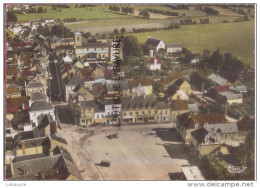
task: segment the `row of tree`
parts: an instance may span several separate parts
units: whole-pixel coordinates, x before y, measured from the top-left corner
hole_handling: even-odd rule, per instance
[[[204,7],[203,11],[207,13],[209,15],[219,15],[219,12],[216,10],[212,8],[208,7]]]
[[[183,5],[185,4],[178,5],[166,4],[163,6],[169,7],[174,10],[189,10],[189,6],[187,5]]]
[[[148,9],[149,12],[159,14],[171,16],[177,16],[180,14],[177,12],[167,11],[156,9]]]
[[[134,14],[134,8],[130,7],[121,7],[121,10],[120,7],[115,6],[111,6],[111,4],[108,9],[112,11],[118,11],[119,12],[120,11],[127,14],[127,13]]]

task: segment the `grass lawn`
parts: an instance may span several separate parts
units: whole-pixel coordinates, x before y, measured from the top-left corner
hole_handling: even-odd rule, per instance
[[[232,23],[222,24],[218,24],[200,25],[202,24],[195,25],[191,25],[183,26],[179,29],[175,30],[163,30],[151,32],[137,33],[129,33],[126,35],[132,35],[138,38],[139,43],[144,43],[148,36],[159,38],[163,40],[167,43],[182,43],[186,48],[191,50],[196,53],[201,53],[205,49],[212,51],[218,48],[224,53],[229,52],[241,59],[244,62],[248,64],[253,68],[254,66],[255,50],[254,46],[255,41],[254,32],[255,28],[255,24],[254,20],[248,22]]]
[[[134,17],[130,15],[116,14],[112,12],[108,12],[106,6],[105,6],[100,5],[95,7],[79,8],[73,8],[75,7],[69,8],[57,8],[57,10],[52,10],[52,6],[40,6],[47,9],[47,13],[43,13],[21,14],[17,14],[18,21],[27,21],[38,20],[42,18],[55,18],[63,20],[63,19],[68,18],[75,18],[78,20],[83,20],[100,19],[104,19],[125,18],[129,18]]]

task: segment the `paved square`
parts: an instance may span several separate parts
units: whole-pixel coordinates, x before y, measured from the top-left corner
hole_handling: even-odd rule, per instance
[[[93,130],[79,130],[69,131],[67,136],[70,135],[68,140],[69,144],[72,140],[71,149],[71,154],[76,164],[82,172],[83,179],[112,180],[169,180],[169,173],[177,172],[181,172],[181,165],[189,165],[188,158],[188,154],[183,151],[183,144],[177,141],[175,133],[173,133],[172,129],[157,129],[159,128],[142,129],[142,127],[132,128],[128,128],[124,127],[119,129],[110,127],[104,128],[106,127],[92,131]],[[98,164],[103,160],[111,160],[111,167],[103,167]],[[109,139],[107,136],[116,132],[120,133],[118,138]],[[66,128],[63,132],[67,132]]]

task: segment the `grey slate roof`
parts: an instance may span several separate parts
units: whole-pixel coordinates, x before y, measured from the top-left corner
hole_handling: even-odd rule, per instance
[[[21,140],[15,145],[14,146],[15,149],[22,149],[22,142],[24,142],[25,148],[30,148],[38,146],[46,145],[49,144],[49,139],[46,137],[41,137],[39,138],[29,139],[25,140]]]
[[[157,46],[160,42],[162,40],[152,38],[148,38],[145,43],[146,45],[153,46]]]
[[[8,128],[12,128],[12,124],[10,120],[6,118],[6,123],[5,127]]]
[[[142,107],[147,108],[148,106],[153,107],[156,103],[156,97],[152,95],[148,95],[150,96],[144,96],[146,97],[140,96],[135,96],[134,98],[130,97],[122,97],[121,100],[122,108],[125,109],[129,109],[144,108]]]
[[[213,73],[212,74],[208,76],[208,80],[209,79],[218,84],[219,85],[224,85],[228,83],[228,81],[224,78]]]
[[[193,103],[195,104],[188,104],[189,111],[192,112],[199,112],[199,108],[197,103]]]
[[[33,94],[32,92],[31,99],[33,101],[46,100],[47,96],[46,95],[39,92],[34,92]]]
[[[82,108],[94,108],[95,106],[95,101],[81,101],[80,104]]]
[[[236,94],[229,91],[225,92],[221,92],[220,95],[225,97],[228,99],[226,100],[231,100],[242,99],[242,97],[243,99],[242,94]]]
[[[76,74],[72,74],[72,78],[68,81],[66,85],[70,86],[74,86],[80,84],[82,81]]]
[[[179,43],[168,43],[167,45],[166,43],[166,48],[179,48],[183,47],[183,44]]]
[[[170,108],[169,104],[163,101],[160,101],[156,103],[157,109],[170,109]]]
[[[45,86],[41,83],[39,82],[38,82],[29,82],[29,84],[25,87],[28,88],[40,88]]]
[[[209,132],[214,133],[223,134],[234,133],[238,132],[238,130],[237,123],[219,123],[217,124],[208,124],[207,128],[206,128]]]
[[[127,80],[125,81],[118,82],[112,83],[108,83],[107,82],[106,87],[108,91],[113,91],[114,90],[113,85],[114,84],[117,88],[120,84],[120,90],[126,90],[130,89],[130,85],[128,81]]]
[[[25,167],[26,165],[27,167],[27,174],[25,175],[34,175],[45,170],[48,170],[54,168],[61,168],[63,167],[65,163],[63,158],[61,154],[57,154],[59,155],[50,156],[34,159],[24,161],[13,163],[13,170],[14,170],[13,174],[13,178],[24,176],[23,172]]]
[[[39,111],[48,110],[52,110],[53,108],[52,104],[47,102],[48,101],[35,101],[32,105],[30,111]]]

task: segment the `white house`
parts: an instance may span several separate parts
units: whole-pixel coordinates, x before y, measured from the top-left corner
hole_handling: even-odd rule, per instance
[[[157,58],[151,58],[149,61],[148,66],[149,70],[153,71],[156,70],[161,70],[161,59]]]
[[[115,101],[113,100],[106,100],[105,103],[105,113],[107,120],[107,124],[116,124],[120,122],[121,114],[121,110],[122,104],[115,104]]]
[[[181,52],[183,48],[183,45],[179,43],[170,43],[172,44],[168,44],[164,45],[166,46],[166,52],[168,53],[172,53]]]
[[[155,50],[153,51],[158,52],[160,48],[161,49],[165,49],[165,42],[164,44],[163,40],[151,38],[152,37],[148,37],[148,38],[145,43],[149,48],[151,50]]]
[[[47,102],[48,101],[42,100],[44,101],[37,101],[32,104],[30,109],[29,112],[30,120],[31,124],[35,124],[36,128],[38,126],[39,122],[39,116],[44,114],[48,115],[48,114],[52,116],[53,120],[55,120],[55,118],[54,109],[52,104]]]

